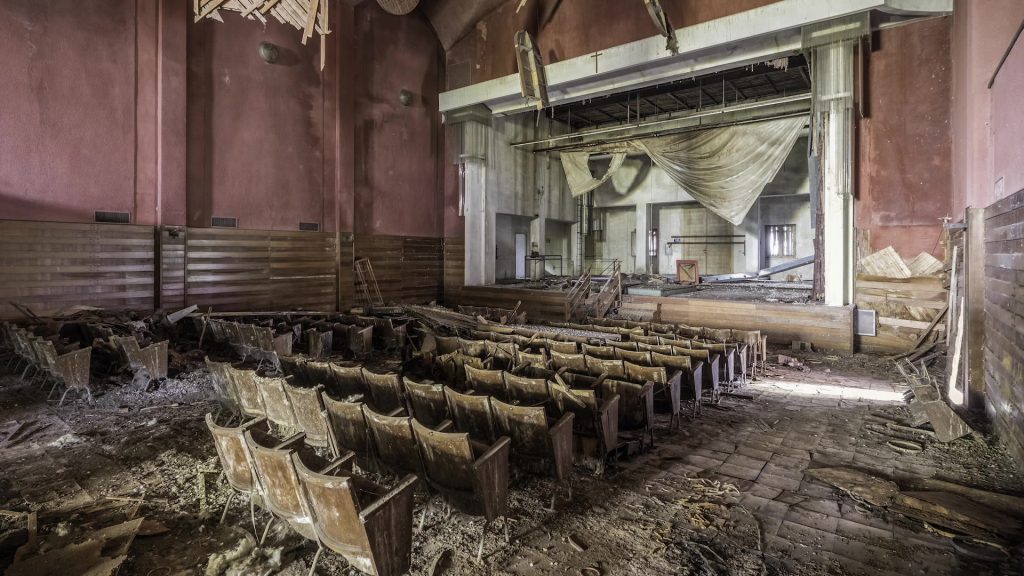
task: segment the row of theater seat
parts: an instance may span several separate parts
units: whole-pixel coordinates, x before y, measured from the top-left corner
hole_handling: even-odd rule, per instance
[[[5,322],[0,327],[0,335],[3,339],[3,345],[10,355],[7,366],[16,370],[25,365],[21,375],[22,379],[32,372],[32,379],[40,378],[43,384],[51,383],[48,399],[59,386],[64,386],[65,390],[58,405],[62,405],[68,393],[72,390],[84,391],[91,399],[90,381],[91,347],[79,348],[63,353],[59,353],[53,339],[40,337],[11,323]]]
[[[565,341],[555,340],[544,335],[565,337],[554,333],[534,332],[530,337],[520,333],[523,329],[512,329],[507,327],[491,326],[491,331],[475,331],[472,336],[477,340],[468,340],[456,337],[438,338],[438,351],[449,352],[457,349],[473,356],[504,357],[509,353],[502,349],[512,345],[531,349],[567,353],[582,353],[604,359],[630,359],[632,353],[637,358],[644,358],[637,352],[654,352],[664,355],[688,356],[704,361],[711,369],[704,372],[705,384],[717,399],[720,383],[746,382],[748,361],[748,349],[744,343],[711,343],[677,336],[632,334],[632,340],[623,341],[576,337]]]
[[[439,342],[438,351],[455,350],[432,357],[433,365],[451,382],[459,384],[463,369],[469,374],[484,374],[481,366],[494,370],[504,368],[516,373],[528,367],[548,379],[567,370],[579,377],[587,375],[605,378],[604,387],[618,386],[623,389],[624,405],[630,406],[635,397],[639,402],[640,389],[634,394],[629,393],[627,383],[638,385],[650,383],[656,396],[664,399],[672,415],[671,425],[678,425],[683,398],[693,401],[695,416],[699,409],[705,382],[705,362],[696,358],[717,361],[717,356],[705,350],[680,349],[678,356],[648,352],[638,352],[610,346],[579,345],[585,353],[565,353],[541,348],[536,352],[523,352],[518,344],[511,342],[494,342],[454,338]],[[713,399],[718,397],[717,364],[712,362],[708,383]],[[574,350],[565,346],[559,346],[563,350]],[[634,412],[624,408],[623,414]],[[474,357],[481,362],[467,361]],[[564,343],[576,347],[576,343],[570,342]]]
[[[360,316],[344,314],[313,318],[301,318],[293,322],[261,320],[257,317],[228,320],[220,318],[198,319],[201,324],[200,330],[208,329],[214,341],[228,344],[244,359],[251,357],[261,361],[266,361],[276,366],[280,358],[292,355],[295,351],[294,345],[303,342],[307,357],[314,358],[330,357],[334,351],[347,350],[357,357],[363,357],[374,349],[392,350],[401,346],[405,342],[406,325],[389,318]]]
[[[620,319],[592,318],[589,324],[567,323],[553,323],[552,326],[591,331],[612,333],[628,340],[636,340],[635,336],[652,336],[670,338],[687,338],[709,344],[718,343],[743,345],[746,353],[738,360],[746,363],[752,373],[759,369],[763,369],[763,363],[767,355],[767,336],[758,330],[745,330],[689,326],[681,324],[671,324],[651,322],[643,322]]]
[[[324,547],[340,554],[362,572],[379,576],[396,576],[408,572],[411,556],[413,498],[418,479],[410,474],[390,486],[382,486],[352,472],[353,453],[347,453],[330,460],[323,459],[303,444],[304,435],[300,433],[282,441],[268,433],[265,418],[252,419],[237,427],[220,426],[209,413],[206,419],[227,479],[234,491],[224,509],[222,522],[235,492],[248,497],[255,530],[255,506],[263,507],[273,515],[263,532],[263,540],[275,519],[284,521],[299,534],[317,543],[319,547],[310,574],[314,569]]]
[[[567,387],[541,380],[521,378],[524,387],[516,397],[488,395],[482,388],[467,394],[436,383],[420,383],[391,374],[378,374],[359,368],[367,376],[365,393],[338,400],[325,393],[324,385],[300,386],[294,378],[262,376],[253,371],[206,360],[216,388],[225,405],[236,408],[246,417],[263,417],[283,431],[304,431],[308,445],[329,449],[336,456],[348,451],[355,452],[364,467],[378,465],[407,472],[416,472],[422,468],[413,460],[389,452],[403,435],[397,431],[408,427],[406,413],[431,428],[451,420],[455,428],[481,443],[495,443],[502,435],[514,438],[514,454],[524,460],[548,460],[553,463],[558,481],[565,481],[572,462],[572,420],[580,415],[580,433],[600,438],[600,445],[613,447],[617,433],[615,416],[618,400],[612,393],[600,398],[594,391],[571,391]],[[388,381],[386,393],[371,393],[380,381]],[[535,445],[537,437],[551,438],[547,445]],[[392,393],[398,396],[398,405],[391,404]],[[386,405],[374,402],[386,396]]]
[[[441,385],[407,382],[416,418],[378,413],[362,402],[339,401],[322,394],[322,386],[302,389],[280,378],[249,375],[226,364],[208,363],[215,377],[254,382],[266,414],[266,421],[291,428],[303,428],[305,445],[323,446],[322,435],[326,430],[332,454],[339,458],[354,458],[361,468],[415,475],[424,479],[429,487],[465,513],[483,516],[488,522],[506,514],[509,454],[519,463],[532,467],[539,464],[551,470],[556,481],[567,486],[573,463],[573,412],[566,411],[559,419],[549,418],[545,406],[517,406],[488,396],[463,394]],[[242,440],[252,443],[241,428],[218,426],[208,417],[225,469],[240,470],[239,455],[248,450],[247,461],[255,462],[251,481],[231,482],[236,489],[251,496],[255,490],[266,499],[283,490],[259,483],[280,484],[280,470],[275,475],[260,469],[254,446],[242,446]],[[300,534],[307,517],[269,501],[266,506],[277,516],[296,524]],[[314,412],[308,404],[310,400],[321,406],[319,423],[308,420]],[[445,405],[440,410],[432,399],[437,392]],[[286,483],[285,490],[294,490],[294,481]],[[290,409],[294,418],[281,416]],[[425,421],[443,419],[434,426]],[[234,451],[223,444],[234,443]],[[261,449],[270,449],[265,440]],[[286,474],[293,479],[302,474]],[[216,388],[230,386],[222,382]]]

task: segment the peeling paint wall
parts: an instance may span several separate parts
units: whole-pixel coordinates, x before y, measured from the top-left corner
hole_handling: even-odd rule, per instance
[[[858,126],[856,227],[870,231],[871,247],[876,250],[891,245],[904,257],[911,258],[923,251],[941,257],[940,235],[942,231],[941,218],[952,215],[950,102],[951,90],[951,18],[945,17],[906,25],[881,31],[872,38],[872,51],[866,61],[864,93],[867,117],[860,120]]]

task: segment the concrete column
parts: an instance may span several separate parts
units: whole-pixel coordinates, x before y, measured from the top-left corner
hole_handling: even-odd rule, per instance
[[[490,114],[486,109],[472,108],[447,116],[448,123],[455,126],[459,137],[458,163],[465,225],[465,254],[464,285],[481,285],[494,283],[496,254],[495,233],[495,204],[488,199],[487,178],[487,160]]]
[[[494,234],[495,224],[495,214],[487,201],[486,184],[486,163],[480,159],[467,159],[464,163],[463,173],[465,228],[465,272],[464,281],[466,285],[482,285],[494,282],[496,249]]]
[[[645,203],[638,203],[635,207],[636,222],[635,227],[636,233],[635,260],[634,264],[635,268],[635,273],[640,274],[648,273],[649,269],[648,264],[649,260],[648,251],[648,232],[651,225],[649,221],[649,204]],[[658,243],[662,243],[659,235]]]
[[[815,66],[814,93],[817,103],[816,133],[822,183],[821,196],[823,215],[822,259],[824,284],[824,300],[826,305],[839,306],[850,304],[854,296],[854,271],[853,178],[853,56],[856,43],[852,41],[825,45],[814,49]]]
[[[535,245],[537,250],[542,254],[546,254],[546,215],[547,211],[544,202],[538,203],[538,210],[539,214],[530,221],[530,231],[527,249],[528,254],[533,250]],[[539,263],[534,265],[528,263],[527,272],[534,280],[544,276],[544,269],[547,267],[545,262],[543,266]]]

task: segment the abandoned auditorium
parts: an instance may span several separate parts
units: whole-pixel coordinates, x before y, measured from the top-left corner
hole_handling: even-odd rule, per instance
[[[0,576],[1023,576],[1024,560],[1024,0],[0,0],[0,271]]]

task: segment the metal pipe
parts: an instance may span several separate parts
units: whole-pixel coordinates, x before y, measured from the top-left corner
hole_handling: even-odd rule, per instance
[[[705,125],[701,124],[639,135],[624,136],[605,140],[584,145],[578,143],[534,149],[530,153],[537,153],[579,149],[588,146],[596,146],[626,141],[637,138],[649,138],[713,128],[741,125],[775,119],[786,118],[809,115],[811,110],[781,114],[767,118],[759,118],[719,123],[712,125]]]
[[[679,117],[652,121],[644,123],[640,122],[630,125],[623,125],[590,131],[580,132],[542,139],[511,144],[513,148],[560,141],[573,138],[577,138],[638,128],[659,125],[671,122],[679,122],[684,120],[701,118],[728,113],[762,108],[770,106],[811,100],[811,93],[745,104],[741,104],[726,108],[718,108],[713,110],[697,112]]]

